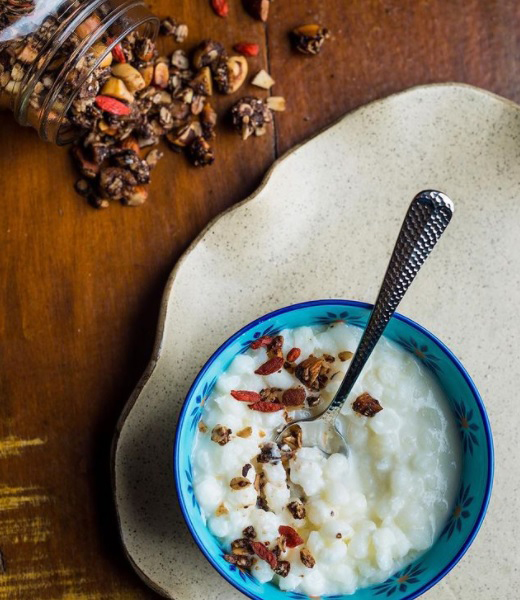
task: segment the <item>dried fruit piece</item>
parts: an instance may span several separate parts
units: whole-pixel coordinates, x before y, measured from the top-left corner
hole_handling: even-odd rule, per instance
[[[364,416],[368,417],[372,417],[383,409],[378,400],[372,397],[369,393],[365,392],[356,398],[352,405],[353,410],[358,413]]]
[[[338,354],[339,359],[343,362],[344,362],[351,359],[353,356],[353,352],[347,351],[343,351]]]
[[[212,65],[214,81],[218,91],[224,94],[231,94],[237,91],[243,85],[248,73],[248,63],[244,56],[232,56],[228,58],[223,57],[218,61],[216,65]]]
[[[254,539],[256,536],[256,532],[253,526],[247,526],[243,531],[243,536],[249,539]]]
[[[258,402],[262,399],[259,393],[253,391],[239,390],[231,390],[230,394],[234,398],[239,401],[251,403]]]
[[[230,487],[234,490],[237,490],[242,489],[251,485],[251,481],[245,477],[240,476],[232,479],[230,483]]]
[[[95,104],[102,110],[111,114],[121,116],[129,115],[132,111],[130,107],[122,102],[114,98],[108,96],[100,95],[95,98]]]
[[[255,43],[245,42],[239,42],[232,47],[238,53],[244,56],[249,57],[253,57],[259,55],[259,45]]]
[[[261,401],[262,402],[257,402],[253,404],[248,405],[251,410],[255,410],[261,412],[275,412],[283,409],[284,407],[282,404],[269,402],[265,402]]]
[[[251,81],[252,84],[263,89],[269,90],[275,83],[275,81],[269,74],[266,70],[262,69],[257,74]]]
[[[294,347],[288,352],[287,357],[287,361],[292,362],[293,362],[298,359],[301,353],[301,352],[300,348]]]
[[[252,427],[248,426],[249,427],[246,427],[236,433],[237,437],[246,438],[250,437],[252,433]]]
[[[305,507],[301,501],[292,501],[286,506],[291,513],[294,518],[299,520],[304,519],[306,515],[306,511]]]
[[[211,436],[212,441],[217,443],[222,446],[229,442],[231,433],[232,433],[231,429],[230,429],[223,425],[218,424],[213,428]]]
[[[112,53],[115,60],[120,63],[126,63],[126,57],[122,47],[120,43],[117,43],[112,49]],[[111,44],[110,40],[109,41]]]
[[[216,15],[223,18],[227,17],[229,13],[229,7],[228,0],[210,0],[211,5]]]
[[[246,10],[252,17],[263,22],[266,22],[268,18],[270,0],[243,0],[243,3]]]
[[[284,361],[283,357],[274,356],[260,366],[255,370],[255,373],[262,376],[269,375],[278,371],[283,367]]]
[[[251,541],[251,547],[254,553],[260,558],[268,563],[273,570],[276,566],[278,561],[275,555],[261,542],[255,541]]]
[[[139,71],[127,63],[122,64],[117,64],[112,67],[112,73],[117,77],[123,81],[129,92],[136,92],[146,87],[146,84],[142,76]]]
[[[231,554],[224,554],[224,559],[228,562],[241,568],[246,569],[250,569],[252,565],[252,560],[253,560],[251,556],[240,556]]]
[[[309,568],[313,568],[315,564],[315,560],[311,553],[307,548],[303,548],[300,552],[300,557],[301,561],[305,567]]]
[[[321,50],[324,41],[330,37],[330,33],[328,29],[316,24],[310,24],[297,27],[291,32],[291,36],[295,49],[302,53],[309,55],[317,55]]]
[[[296,388],[292,388],[285,390],[282,396],[282,403],[286,406],[296,407],[304,405],[306,397],[306,392],[301,386]]]
[[[286,544],[288,548],[294,548],[304,543],[303,539],[293,527],[281,525],[278,529],[279,533],[286,538]]]
[[[283,560],[279,560],[275,568],[274,569],[275,573],[282,577],[286,577],[289,574],[291,565],[290,565],[289,561]]]
[[[257,349],[263,346],[267,346],[271,343],[273,338],[269,336],[262,336],[256,340],[251,343],[250,346],[251,349]]]

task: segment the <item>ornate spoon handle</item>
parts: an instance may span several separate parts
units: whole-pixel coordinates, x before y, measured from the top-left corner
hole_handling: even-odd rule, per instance
[[[437,191],[427,190],[417,194],[411,203],[403,223],[386,272],[375,304],[368,323],[349,368],[333,400],[321,417],[328,421],[334,422],[369,357],[401,300],[428,256],[451,220],[454,208],[451,200],[445,195]]]

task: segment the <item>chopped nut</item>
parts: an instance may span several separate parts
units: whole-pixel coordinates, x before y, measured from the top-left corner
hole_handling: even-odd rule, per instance
[[[96,177],[99,172],[99,165],[92,161],[87,158],[84,153],[83,149],[78,146],[72,147],[71,153],[77,165],[79,170],[84,177],[91,179]]]
[[[353,410],[358,413],[364,416],[368,417],[372,417],[383,409],[378,400],[372,397],[369,393],[365,392],[356,398],[356,399],[352,405]]]
[[[132,187],[126,191],[123,197],[123,201],[125,205],[130,206],[139,206],[143,204],[147,200],[148,194],[148,189],[141,185]]]
[[[228,562],[238,567],[246,569],[250,569],[253,563],[253,560],[251,556],[239,556],[231,554],[224,554],[224,559]]]
[[[289,574],[291,565],[290,565],[289,561],[283,560],[279,560],[275,568],[274,569],[275,573],[282,577],[286,577]]]
[[[203,433],[207,432],[208,428],[206,424],[201,420],[200,420],[198,424],[198,428],[199,432]]]
[[[215,442],[222,446],[229,442],[231,433],[232,433],[231,429],[230,429],[223,425],[216,425],[212,431],[211,439]]]
[[[248,426],[239,431],[236,435],[239,437],[243,438],[247,438],[251,436],[252,432],[252,427]]]
[[[169,143],[175,146],[182,148],[190,146],[194,139],[201,136],[202,130],[200,123],[197,121],[192,121],[175,133],[170,133],[166,135],[166,138]]]
[[[265,388],[260,391],[260,399],[265,402],[274,402],[272,403],[280,402],[279,395],[281,388],[271,387],[273,388]]]
[[[190,82],[190,86],[196,94],[206,96],[211,96],[213,93],[213,87],[210,66],[202,67],[195,76]]]
[[[163,157],[163,153],[159,150],[156,148],[154,149],[153,149],[147,154],[146,159],[147,164],[148,164],[150,169],[153,169],[158,164],[159,160]]]
[[[245,538],[252,539],[256,538],[256,532],[253,526],[249,526],[245,528],[242,533]]]
[[[251,81],[252,84],[263,89],[269,90],[275,83],[274,79],[262,68],[257,74]]]
[[[268,18],[270,0],[243,0],[244,6],[247,12],[254,18],[263,22],[266,22]]]
[[[254,97],[244,97],[235,104],[231,110],[232,121],[235,128],[242,136],[244,140],[265,126],[265,124],[272,121],[272,113],[261,99]]]
[[[211,165],[215,159],[214,153],[212,148],[206,139],[201,136],[197,136],[192,142],[189,147],[189,154],[194,166],[204,166]]]
[[[107,52],[107,46],[101,42],[97,42],[92,45],[90,50],[95,58],[98,59],[105,53]],[[102,68],[108,67],[112,64],[113,60],[113,56],[111,52],[108,52],[104,58],[101,61],[98,66]]]
[[[287,433],[283,439],[283,443],[288,445],[291,450],[296,450],[302,447],[302,439],[303,435],[301,427],[296,424],[291,426]]]
[[[217,508],[215,511],[215,515],[218,516],[222,516],[228,514],[229,514],[229,510],[227,508],[224,504],[225,503],[221,503]]]
[[[295,370],[295,376],[309,389],[317,391],[323,389],[326,385],[328,379],[327,375],[331,369],[327,366],[326,367],[324,358],[318,358],[312,355],[311,355],[298,365]]]
[[[351,359],[353,357],[353,353],[349,351],[343,351],[338,354],[339,359],[343,362],[344,362]]]
[[[131,103],[134,101],[134,97],[132,93],[128,90],[125,84],[121,79],[114,77],[110,77],[108,81],[104,85],[101,90],[102,95],[108,96],[122,100]]]
[[[278,96],[272,96],[266,99],[266,103],[268,108],[273,111],[281,112],[286,110],[286,102],[284,97]]]
[[[158,62],[155,67],[154,71],[153,80],[154,85],[161,88],[166,88],[168,84],[169,78],[169,72],[168,65],[163,62]]]
[[[137,41],[135,47],[135,52],[137,57],[140,61],[147,62],[152,61],[155,55],[156,51],[154,42],[149,38],[142,38]]]
[[[231,544],[232,555],[250,555],[254,553],[251,548],[251,544],[249,539],[244,537],[245,538],[241,538],[234,540]]]
[[[317,406],[320,402],[321,401],[321,397],[319,396],[308,396],[307,399],[307,403],[310,408]]]
[[[291,501],[287,506],[288,510],[291,512],[292,516],[296,519],[304,519],[306,515],[306,511],[305,507],[302,502],[298,501]]]
[[[283,348],[284,338],[280,335],[275,336],[267,347],[267,354],[269,358],[278,357],[282,358],[283,356],[282,346]]]
[[[300,557],[301,561],[305,567],[309,568],[313,568],[315,564],[315,560],[311,553],[307,548],[303,548],[300,552]]]
[[[112,74],[123,81],[129,92],[136,92],[146,87],[145,81],[139,71],[126,62],[122,64],[117,64],[112,67]]]
[[[246,59],[242,56],[232,56],[228,58],[222,57],[217,63],[212,66],[214,81],[218,91],[224,94],[230,94],[235,92],[243,85],[248,73],[248,64]]]
[[[140,73],[145,83],[145,87],[148,87],[152,81],[154,77],[154,66],[152,65],[148,65],[144,67],[139,69],[139,73]]]
[[[184,70],[189,68],[189,60],[184,51],[180,49],[174,51],[170,59],[171,65],[179,69]]]
[[[213,63],[218,59],[225,54],[224,47],[219,43],[210,39],[206,39],[201,42],[194,52],[192,59],[192,63],[195,69],[200,69]]]
[[[330,34],[328,29],[316,24],[311,24],[309,25],[305,25],[295,28],[291,33],[291,38],[296,49],[300,52],[309,55],[316,55],[321,51],[324,41],[330,37]]]
[[[242,489],[251,485],[251,481],[245,477],[240,476],[232,479],[230,483],[230,487],[234,490],[237,490]]]
[[[266,442],[260,446],[261,451],[256,460],[260,463],[273,463],[275,464],[279,462],[281,458],[280,450],[277,445],[273,442]]]
[[[284,391],[282,397],[282,402],[285,406],[290,407],[296,407],[303,406],[305,402],[306,396],[305,390],[301,387],[291,388]]]
[[[200,118],[200,122],[201,124],[203,137],[208,140],[214,138],[215,134],[214,132],[217,121],[217,115],[211,105],[207,102],[206,102],[201,113]]]

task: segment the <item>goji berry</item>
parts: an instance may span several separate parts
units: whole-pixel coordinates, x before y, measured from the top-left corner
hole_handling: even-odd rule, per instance
[[[253,404],[249,404],[249,408],[261,412],[275,412],[283,409],[284,405],[280,404],[280,403],[260,401]]]
[[[229,12],[229,7],[228,0],[211,0],[211,5],[215,13],[220,17],[224,18],[228,16]]]
[[[251,546],[255,554],[260,558],[268,563],[273,570],[277,565],[278,561],[274,553],[269,550],[262,542],[252,541]]]
[[[289,526],[285,526],[281,525],[278,530],[280,534],[286,538],[286,544],[288,548],[293,548],[298,546],[304,543],[303,538],[298,534],[296,530]]]
[[[259,393],[253,391],[239,390],[231,390],[231,396],[239,401],[253,403],[261,401],[261,397]]]
[[[255,373],[261,375],[268,375],[280,370],[283,367],[284,361],[283,357],[274,356],[255,370]]]
[[[257,349],[263,346],[267,346],[271,343],[273,338],[269,336],[263,336],[258,339],[254,341],[250,344],[250,348],[253,349]]]
[[[301,352],[300,348],[294,347],[288,352],[287,357],[287,361],[292,362],[293,362],[298,359],[301,353]]]
[[[102,95],[98,95],[95,100],[96,105],[101,109],[112,114],[123,116],[128,115],[133,111],[130,107],[122,102],[114,98],[107,96]]]
[[[233,49],[244,56],[249,57],[253,57],[259,55],[259,45],[255,43],[245,42],[239,42],[233,46]]]

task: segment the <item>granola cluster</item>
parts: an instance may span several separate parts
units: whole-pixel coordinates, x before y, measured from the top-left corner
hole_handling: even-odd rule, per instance
[[[169,56],[161,55],[152,40],[134,32],[118,43],[114,43],[120,33],[109,28],[98,36],[110,8],[102,3],[70,33],[58,45],[55,38],[70,11],[83,5],[80,0],[72,0],[47,7],[42,0],[0,0],[0,104],[14,107],[32,74],[41,72],[29,98],[27,116],[28,123],[37,128],[50,105],[54,120],[66,111],[62,124],[65,129],[79,132],[71,153],[82,178],[75,183],[76,190],[97,208],[107,208],[112,200],[136,207],[146,202],[151,173],[163,155],[157,146],[163,138],[174,151],[183,151],[195,167],[211,166],[215,159],[213,145],[218,119],[211,103],[212,93],[235,94],[250,75],[247,57],[258,56],[259,45],[244,41],[234,44],[235,55],[228,55],[222,43],[206,38],[189,54],[178,48]],[[265,99],[248,95],[238,100],[231,108],[229,121],[242,138],[264,135],[273,119],[273,111],[285,111],[285,98],[273,95]],[[324,27],[306,24],[290,33],[296,49],[309,54],[317,54],[329,33]],[[161,24],[161,34],[181,43],[188,37],[188,26],[166,17]],[[246,0],[243,6],[252,17],[264,22],[268,19],[270,0]],[[251,85],[269,91],[276,82],[264,68],[250,79]],[[218,16],[225,18],[229,12],[228,0],[212,0],[212,8]],[[75,99],[66,112],[71,97]]]

